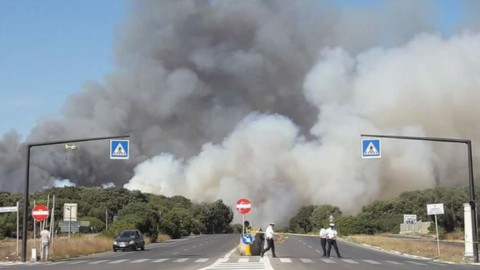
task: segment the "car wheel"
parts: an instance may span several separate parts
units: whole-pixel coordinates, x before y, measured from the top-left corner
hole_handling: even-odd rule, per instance
[[[145,250],[145,246],[143,244],[141,247],[142,252],[143,251]]]
[[[117,249],[113,248],[113,252],[117,252]]]

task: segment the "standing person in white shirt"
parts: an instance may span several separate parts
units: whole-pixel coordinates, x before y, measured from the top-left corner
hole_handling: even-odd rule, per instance
[[[319,234],[321,243],[321,245],[323,252],[323,257],[326,257],[327,254],[326,251],[327,235],[326,230],[323,226],[320,230]]]
[[[274,234],[273,228],[275,225],[276,224],[272,222],[267,228],[265,232],[267,245],[267,248],[262,251],[261,253],[261,257],[263,257],[264,253],[271,249],[273,257],[276,257],[275,251],[274,238],[275,232]]]
[[[49,251],[50,237],[50,233],[46,227],[40,232],[41,244],[41,257],[40,255],[41,260],[43,260],[47,261],[48,259]]]
[[[331,247],[333,246],[337,255],[338,258],[342,258],[342,257],[339,252],[336,239],[337,237],[337,232],[335,228],[334,229],[335,224],[334,223],[330,223],[330,226],[326,231],[327,240],[328,244],[327,257],[330,257]]]

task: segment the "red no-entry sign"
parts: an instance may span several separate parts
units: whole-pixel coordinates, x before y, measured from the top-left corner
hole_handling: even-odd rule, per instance
[[[49,217],[49,213],[48,208],[44,205],[38,204],[33,207],[32,214],[34,220],[38,221],[42,221]]]
[[[241,214],[246,214],[250,212],[251,208],[251,203],[248,199],[244,198],[242,198],[238,200],[237,199],[236,206],[237,211]]]

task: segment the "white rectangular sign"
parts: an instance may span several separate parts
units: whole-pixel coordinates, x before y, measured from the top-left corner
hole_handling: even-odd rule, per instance
[[[0,213],[15,212],[19,211],[18,210],[17,206],[13,206],[11,207],[0,207]]]
[[[404,214],[404,224],[416,224],[417,220],[417,215],[413,214]]]
[[[435,204],[427,204],[427,214],[429,215],[433,215],[444,214],[444,207],[443,203],[439,203]]]
[[[65,203],[63,209],[64,214],[63,215],[63,220],[66,221],[76,221],[77,219],[77,203]]]

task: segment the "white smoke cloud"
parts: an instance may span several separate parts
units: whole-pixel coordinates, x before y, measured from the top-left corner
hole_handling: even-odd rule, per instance
[[[322,49],[318,61],[306,76],[304,87],[305,96],[319,111],[317,122],[311,128],[312,139],[306,140],[296,125],[288,118],[280,115],[252,114],[246,118],[219,144],[205,144],[198,155],[184,161],[165,153],[135,167],[135,176],[125,187],[172,196],[179,194],[198,201],[222,199],[233,206],[237,198],[246,197],[252,201],[253,208],[249,216],[253,222],[264,223],[273,220],[285,223],[302,204],[333,204],[350,213],[358,211],[362,205],[378,198],[386,198],[397,195],[403,191],[429,188],[439,184],[446,185],[467,184],[465,172],[466,150],[456,145],[425,142],[384,139],[382,158],[378,160],[362,160],[360,149],[360,134],[389,134],[419,136],[479,138],[480,133],[475,124],[480,109],[472,103],[480,102],[479,81],[475,76],[480,70],[480,34],[464,33],[447,40],[433,34],[421,34],[404,46],[387,49],[377,47],[353,56],[340,48]]]

